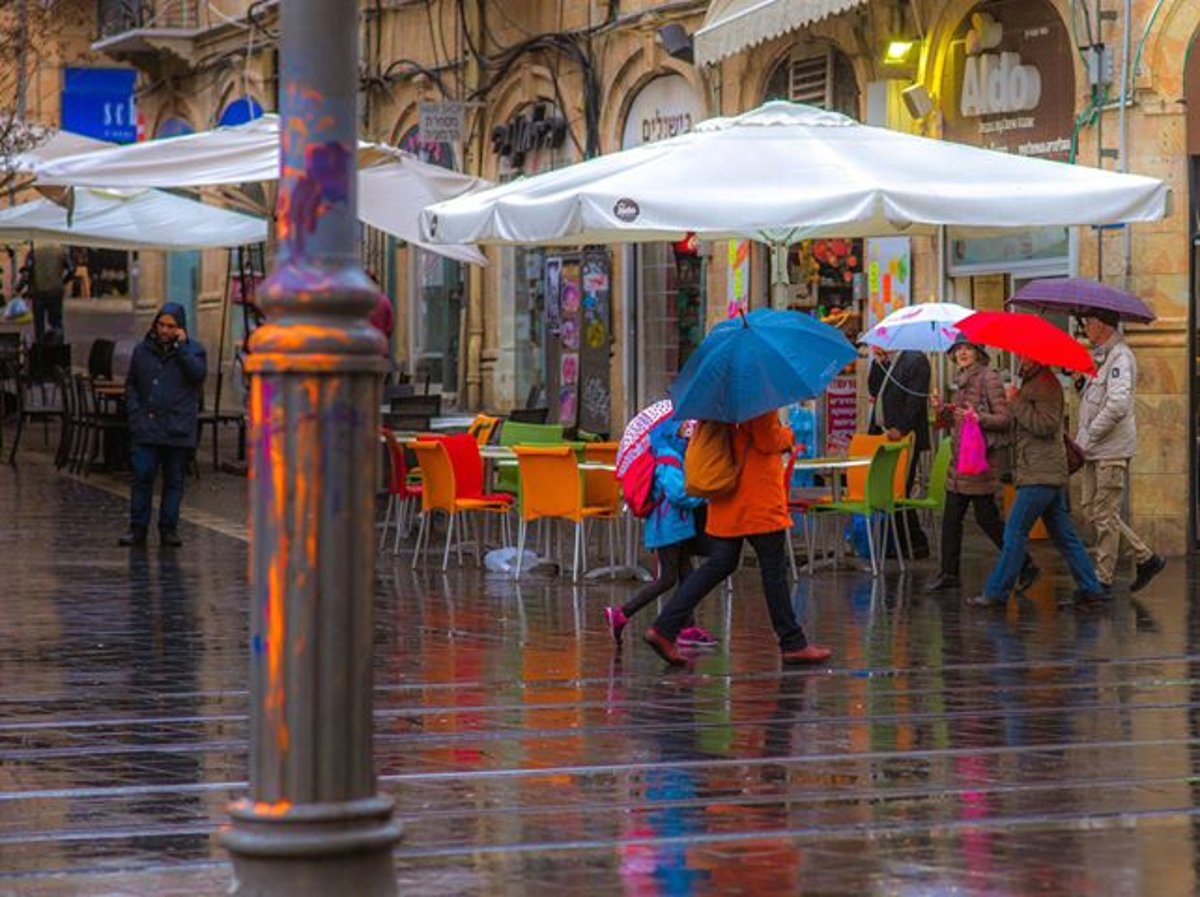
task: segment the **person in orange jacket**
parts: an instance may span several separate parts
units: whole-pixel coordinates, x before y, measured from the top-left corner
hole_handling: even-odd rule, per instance
[[[684,665],[688,661],[677,651],[676,638],[690,620],[697,605],[713,589],[736,571],[740,561],[743,540],[749,540],[758,558],[765,598],[784,664],[818,663],[831,657],[831,650],[810,643],[791,606],[786,557],[786,530],[792,526],[784,480],[783,453],[793,449],[792,429],[782,426],[774,410],[733,427],[732,442],[734,458],[740,469],[735,489],[709,500],[706,528],[710,546],[710,558],[679,587],[643,638],[669,665]]]

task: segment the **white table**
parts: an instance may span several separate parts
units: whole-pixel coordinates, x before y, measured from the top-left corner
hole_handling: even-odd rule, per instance
[[[841,501],[841,486],[842,472],[850,469],[868,467],[872,458],[865,456],[859,457],[830,457],[796,458],[792,471],[832,472],[831,483],[831,500],[835,503]],[[832,566],[836,568],[843,563],[843,538],[835,538]],[[810,556],[808,563],[810,569],[815,569],[816,564]],[[789,496],[791,486],[789,482]]]

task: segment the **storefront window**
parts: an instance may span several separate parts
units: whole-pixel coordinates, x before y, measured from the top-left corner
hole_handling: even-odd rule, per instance
[[[547,250],[537,247],[518,247],[514,253],[515,265],[513,313],[515,344],[514,373],[515,381],[514,400],[516,404],[531,407],[542,407],[547,405],[545,373],[546,369],[546,335],[545,306],[547,266]]]
[[[416,382],[440,385],[441,391],[455,393],[458,389],[458,365],[463,299],[462,265],[432,253],[413,248],[416,259],[419,287],[416,315],[415,343],[412,359],[412,374]]]
[[[432,387],[447,393],[457,393],[459,388],[459,371],[466,274],[463,264],[410,245],[409,249],[413,286],[409,294],[416,299],[409,304],[409,354],[411,375],[419,385],[428,380]],[[455,162],[453,148],[448,144],[422,141],[416,127],[408,130],[400,141],[400,147],[429,163],[452,169]],[[379,271],[382,280],[386,283],[386,271]]]
[[[638,404],[642,406],[667,396],[669,386],[692,352],[703,338],[705,321],[704,308],[705,299],[703,258],[695,251],[680,253],[672,243],[648,243],[637,247],[638,303],[636,314],[638,343],[637,386]]]

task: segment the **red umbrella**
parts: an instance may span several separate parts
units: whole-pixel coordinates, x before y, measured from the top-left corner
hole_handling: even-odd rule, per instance
[[[1095,363],[1086,347],[1065,332],[1039,316],[1025,313],[982,311],[973,314],[956,323],[955,327],[972,342],[1011,352],[1049,366],[1060,367],[1092,375],[1096,373]]]

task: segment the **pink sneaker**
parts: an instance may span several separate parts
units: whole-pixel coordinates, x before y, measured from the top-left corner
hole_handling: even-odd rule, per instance
[[[605,620],[618,649],[622,646],[622,633],[628,622],[628,618],[619,607],[607,606],[604,610]]]
[[[710,647],[719,644],[719,641],[710,633],[701,627],[695,626],[685,628],[681,631],[676,640],[677,644],[681,646],[698,647]]]

